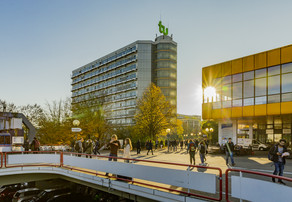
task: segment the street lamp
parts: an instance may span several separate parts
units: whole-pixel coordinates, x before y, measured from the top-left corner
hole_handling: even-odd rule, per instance
[[[169,151],[169,143],[170,133],[170,129],[169,128],[167,129],[166,130],[168,142],[167,144],[168,146],[168,153]]]
[[[77,127],[80,125],[80,121],[78,120],[74,120],[73,123],[74,126]]]

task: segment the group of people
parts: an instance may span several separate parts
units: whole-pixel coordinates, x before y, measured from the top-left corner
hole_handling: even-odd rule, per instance
[[[33,140],[30,144],[28,139],[25,141],[23,146],[25,151],[31,151],[29,150],[34,151],[40,151],[40,142],[35,136]]]
[[[204,135],[204,139],[201,141],[195,140],[190,140],[187,147],[187,152],[189,153],[190,159],[190,164],[193,165],[191,164],[195,165],[195,156],[196,152],[199,152],[201,163],[200,165],[206,165],[206,155],[208,152],[208,146],[209,144],[207,139]]]

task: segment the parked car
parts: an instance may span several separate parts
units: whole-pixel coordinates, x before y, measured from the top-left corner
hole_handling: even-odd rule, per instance
[[[58,188],[60,189],[56,188],[58,189],[48,189],[44,190],[41,192],[36,196],[31,199],[30,202],[47,202],[47,200],[48,200],[56,195],[64,194],[65,193],[69,193],[71,191],[70,188]]]
[[[22,202],[32,198],[35,196],[36,196],[43,190],[39,190],[38,188],[29,188],[25,189],[19,190],[14,194],[12,201],[13,202]]]
[[[257,150],[261,151],[268,150],[269,146],[268,145],[261,142],[257,140],[253,140],[252,143],[252,148],[253,150]]]

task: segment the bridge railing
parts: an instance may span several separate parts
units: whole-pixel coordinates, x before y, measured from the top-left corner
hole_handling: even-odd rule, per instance
[[[1,157],[1,161],[0,168],[4,167],[3,166],[3,153],[0,153]]]
[[[225,186],[226,190],[225,194],[227,202],[231,201],[229,195],[230,193],[231,197],[249,201],[263,201],[267,202],[282,201],[289,201],[292,197],[292,190],[291,183],[289,187],[278,183],[274,183],[278,180],[282,180],[286,183],[292,182],[292,178],[283,177],[265,173],[252,171],[248,170],[234,169],[227,169],[225,173]],[[237,175],[232,175],[230,181],[230,185],[229,182],[230,172],[237,173]],[[274,178],[275,182],[272,182],[272,178]],[[257,175],[257,179],[253,178]],[[228,192],[231,188],[231,193]]]
[[[136,159],[130,159],[115,157],[74,153],[65,152],[43,151],[31,151],[27,152],[7,152],[3,154],[4,164],[4,168],[36,166],[47,166],[62,167],[68,169],[103,177],[107,177],[105,173],[110,173],[115,174],[108,177],[122,181],[131,182],[132,185],[137,185],[148,188],[155,188],[170,193],[174,192],[182,195],[198,197],[211,200],[220,201],[222,200],[222,171],[220,168],[212,167],[197,166],[185,164]],[[203,172],[196,172],[191,170],[194,169],[201,169]],[[115,159],[118,161],[108,161],[109,158]],[[124,160],[129,160],[131,163],[125,163]],[[210,170],[214,171],[208,173],[206,173]],[[154,163],[158,166],[153,166]],[[129,178],[121,177],[125,176]],[[180,167],[183,169],[178,169]]]
[[[190,196],[194,196],[211,200],[220,201],[222,200],[222,169],[214,167],[197,166],[193,165],[156,161],[138,159],[103,156],[99,155],[94,155],[74,153],[64,152],[62,166],[69,169],[85,172],[101,176],[105,176],[105,173],[111,173],[116,174],[109,177],[134,184],[152,187],[162,190],[173,192]],[[191,170],[195,168],[199,170],[201,169],[204,172],[196,172]],[[213,170],[213,173],[204,173],[208,170]],[[108,161],[109,158],[119,160],[117,161]],[[87,158],[75,158],[79,155]],[[118,176],[125,176],[130,178],[125,179]],[[125,159],[131,162],[129,163],[124,163]],[[183,168],[185,169],[176,169],[179,167]],[[159,165],[154,167],[153,164]],[[176,188],[169,188],[174,187]]]
[[[61,152],[55,151],[26,151],[24,152],[18,151],[16,152],[7,152],[3,153],[4,163],[4,167],[7,168],[18,167],[39,166],[56,166],[60,167],[61,165],[61,156],[62,158]]]

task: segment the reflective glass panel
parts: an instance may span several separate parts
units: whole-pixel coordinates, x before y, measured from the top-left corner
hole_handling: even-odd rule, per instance
[[[291,92],[292,92],[292,73],[287,73],[289,74],[283,74],[282,77],[282,93]]]
[[[263,97],[256,97],[255,100],[255,104],[258,105],[262,104],[266,104],[266,96],[261,96]]]
[[[247,106],[254,105],[254,98],[246,98],[248,99],[244,99],[244,106]]]
[[[288,64],[283,64],[282,67],[282,73],[285,73],[292,72],[292,63],[286,63]]]
[[[268,103],[279,103],[280,101],[280,95],[272,95],[268,96]]]
[[[268,69],[268,76],[280,74],[280,65],[276,66],[270,67]]]
[[[282,102],[287,102],[292,101],[292,93],[285,93],[287,94],[282,94]]]
[[[279,94],[280,92],[280,76],[281,75],[277,76],[268,77],[268,92],[269,96],[271,94]]]
[[[244,98],[250,97],[254,97],[254,80],[250,80],[248,81],[244,81]]]
[[[262,78],[260,79],[256,79],[255,82],[255,95],[257,96],[266,95],[266,78]]]
[[[243,98],[242,97],[242,82],[238,82],[240,83],[233,83],[233,99]]]
[[[262,69],[260,69],[255,71],[255,78],[266,77],[266,68]]]
[[[242,81],[242,73],[238,74],[232,75],[232,80],[233,82],[237,82]]]
[[[247,80],[254,79],[254,71],[249,71],[251,72],[245,72],[244,75],[244,80]]]
[[[242,106],[242,99],[238,99],[240,100],[233,100],[232,103],[233,107],[237,107]]]

